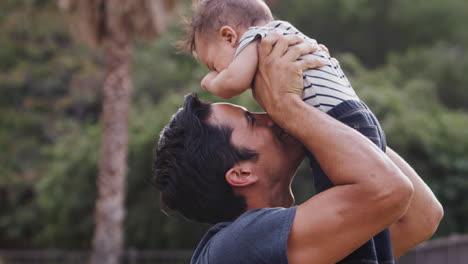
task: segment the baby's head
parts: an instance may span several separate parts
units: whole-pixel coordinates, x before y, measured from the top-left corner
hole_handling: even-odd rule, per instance
[[[233,58],[240,39],[244,33],[249,27],[262,25],[274,20],[270,10],[263,0],[194,0],[193,5],[193,16],[187,20],[187,39],[181,43],[180,47],[184,50],[192,54],[211,70],[219,72],[225,69],[231,62]]]

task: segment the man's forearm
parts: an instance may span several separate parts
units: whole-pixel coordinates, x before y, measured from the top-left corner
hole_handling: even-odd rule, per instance
[[[270,114],[277,123],[297,138],[305,145],[308,150],[314,154],[321,166],[332,182],[336,185],[356,183],[363,181],[380,184],[382,180],[386,182],[388,189],[393,184],[404,184],[411,185],[408,180],[388,157],[379,149],[366,138],[354,130],[337,121],[324,113],[306,104],[299,97],[296,99],[290,99],[282,105],[277,107],[278,111]],[[391,181],[384,177],[389,174],[394,174]]]
[[[291,254],[291,263],[303,263],[312,258],[314,263],[335,263],[356,249],[373,236],[396,221],[407,209],[412,193],[412,184],[400,171],[386,155],[369,140],[354,130],[303,102],[299,97],[297,102],[287,101],[289,107],[282,106],[285,111],[273,112],[273,119],[304,143],[318,161],[321,167],[335,186],[313,197],[298,207],[289,244]],[[312,235],[315,240],[310,240],[308,236],[304,237],[301,232]],[[302,249],[302,253],[294,254],[296,249]],[[317,208],[321,208],[319,217],[317,215]]]
[[[414,193],[407,212],[396,222],[390,226],[394,255],[397,258],[406,252],[432,236],[436,230],[443,216],[443,208],[435,196],[430,189],[406,161],[405,161],[396,153],[391,149],[387,147],[387,154],[408,178],[413,183],[414,189]]]
[[[280,37],[269,34],[261,43],[259,50],[259,65],[255,85],[254,95],[257,101],[269,114],[274,121],[303,143],[314,155],[324,171],[335,185],[346,185],[359,184],[357,188],[367,192],[378,200],[383,199],[391,208],[391,204],[400,202],[404,204],[403,209],[408,205],[407,194],[412,192],[412,184],[401,172],[385,154],[361,134],[302,101],[303,82],[302,73],[305,69],[315,68],[323,66],[321,61],[317,59],[307,59],[296,61],[301,55],[315,51],[317,47],[313,48],[308,45],[301,44],[297,45],[297,38],[291,35]],[[387,219],[383,219],[382,223],[399,216],[403,213],[392,207],[394,215],[390,215]],[[403,197],[394,197],[398,192]],[[353,190],[350,195],[355,195]],[[360,198],[356,192],[359,202]]]
[[[312,47],[300,43],[298,39],[290,35],[281,37],[270,34],[261,43],[259,51],[259,65],[255,85],[254,94],[257,101],[270,115],[275,122],[299,140],[312,152],[323,169],[335,186],[315,196],[298,206],[288,240],[288,259],[290,263],[304,263],[313,262],[319,264],[336,263],[357,248],[374,235],[401,217],[407,208],[413,192],[412,184],[383,152],[367,139],[356,131],[303,102],[300,97],[303,90],[302,72],[307,69],[324,66],[318,59],[296,60],[300,56],[314,51]],[[316,214],[319,207],[321,214]]]

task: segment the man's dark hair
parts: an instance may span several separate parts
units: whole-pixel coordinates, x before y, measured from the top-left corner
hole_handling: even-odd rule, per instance
[[[211,104],[203,103],[195,95],[186,95],[184,106],[175,114],[161,133],[157,148],[153,171],[152,182],[161,192],[161,202],[165,208],[178,211],[186,218],[204,223],[215,223],[225,221],[230,221],[236,218],[246,210],[246,203],[244,198],[235,194],[225,179],[225,173],[238,162],[257,158],[258,154],[246,149],[234,146],[231,141],[232,127],[211,125],[208,121],[211,110]]]
[[[193,54],[195,50],[195,33],[206,34],[215,34],[223,25],[229,25],[236,28],[241,27],[249,27],[255,25],[256,22],[261,21],[272,21],[273,17],[270,10],[266,5],[262,5],[256,0],[194,0],[192,6],[192,16],[184,18],[186,35],[186,39],[177,43],[179,50],[188,53]]]

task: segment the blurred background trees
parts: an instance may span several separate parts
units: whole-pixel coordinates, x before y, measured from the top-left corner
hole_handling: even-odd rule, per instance
[[[170,15],[176,4],[177,0],[123,0],[119,1],[89,0],[59,0],[58,4],[66,13],[76,38],[83,40],[92,46],[102,47],[105,55],[105,72],[102,91],[102,132],[100,148],[99,169],[99,176],[97,180],[98,195],[95,207],[93,247],[92,264],[111,264],[118,263],[123,252],[124,242],[124,220],[126,212],[124,203],[126,191],[126,187],[129,122],[128,118],[133,86],[132,74],[133,52],[133,42],[135,38],[153,39],[166,30]]]
[[[101,89],[105,76],[105,50],[88,48],[74,41],[67,28],[67,17],[59,11],[55,0],[34,0],[24,1],[2,0],[0,7],[0,248],[32,247],[90,249],[94,225],[94,204],[97,197],[96,178],[98,167],[103,94]],[[339,60],[359,95],[373,110],[381,121],[387,136],[388,144],[406,158],[429,184],[445,207],[445,217],[436,236],[468,232],[468,133],[468,37],[467,24],[468,2],[461,0],[315,0],[274,1],[273,11],[278,18],[290,21],[305,33],[325,44]],[[186,221],[179,217],[167,217],[160,211],[157,192],[149,186],[154,147],[161,129],[181,104],[183,94],[196,91],[202,99],[220,101],[199,88],[199,82],[206,70],[189,56],[176,54],[171,44],[182,37],[179,20],[175,18],[169,31],[156,41],[148,43],[137,42],[133,48],[134,59],[133,76],[133,103],[129,111],[129,144],[125,234],[127,248],[193,248],[207,227]],[[311,175],[305,166],[300,171],[293,186],[298,204],[313,193]],[[260,111],[247,93],[231,101]],[[182,1],[180,11],[186,11],[189,1]]]

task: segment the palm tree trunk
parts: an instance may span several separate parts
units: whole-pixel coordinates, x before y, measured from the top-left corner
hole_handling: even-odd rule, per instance
[[[102,117],[103,127],[98,184],[98,198],[95,211],[95,230],[93,242],[93,253],[90,263],[97,264],[116,264],[120,262],[124,241],[124,225],[125,209],[124,205],[125,197],[127,165],[128,135],[128,115],[131,98],[132,85],[131,80],[132,49],[130,40],[125,36],[109,37],[105,45],[107,70],[103,90],[103,113]]]

